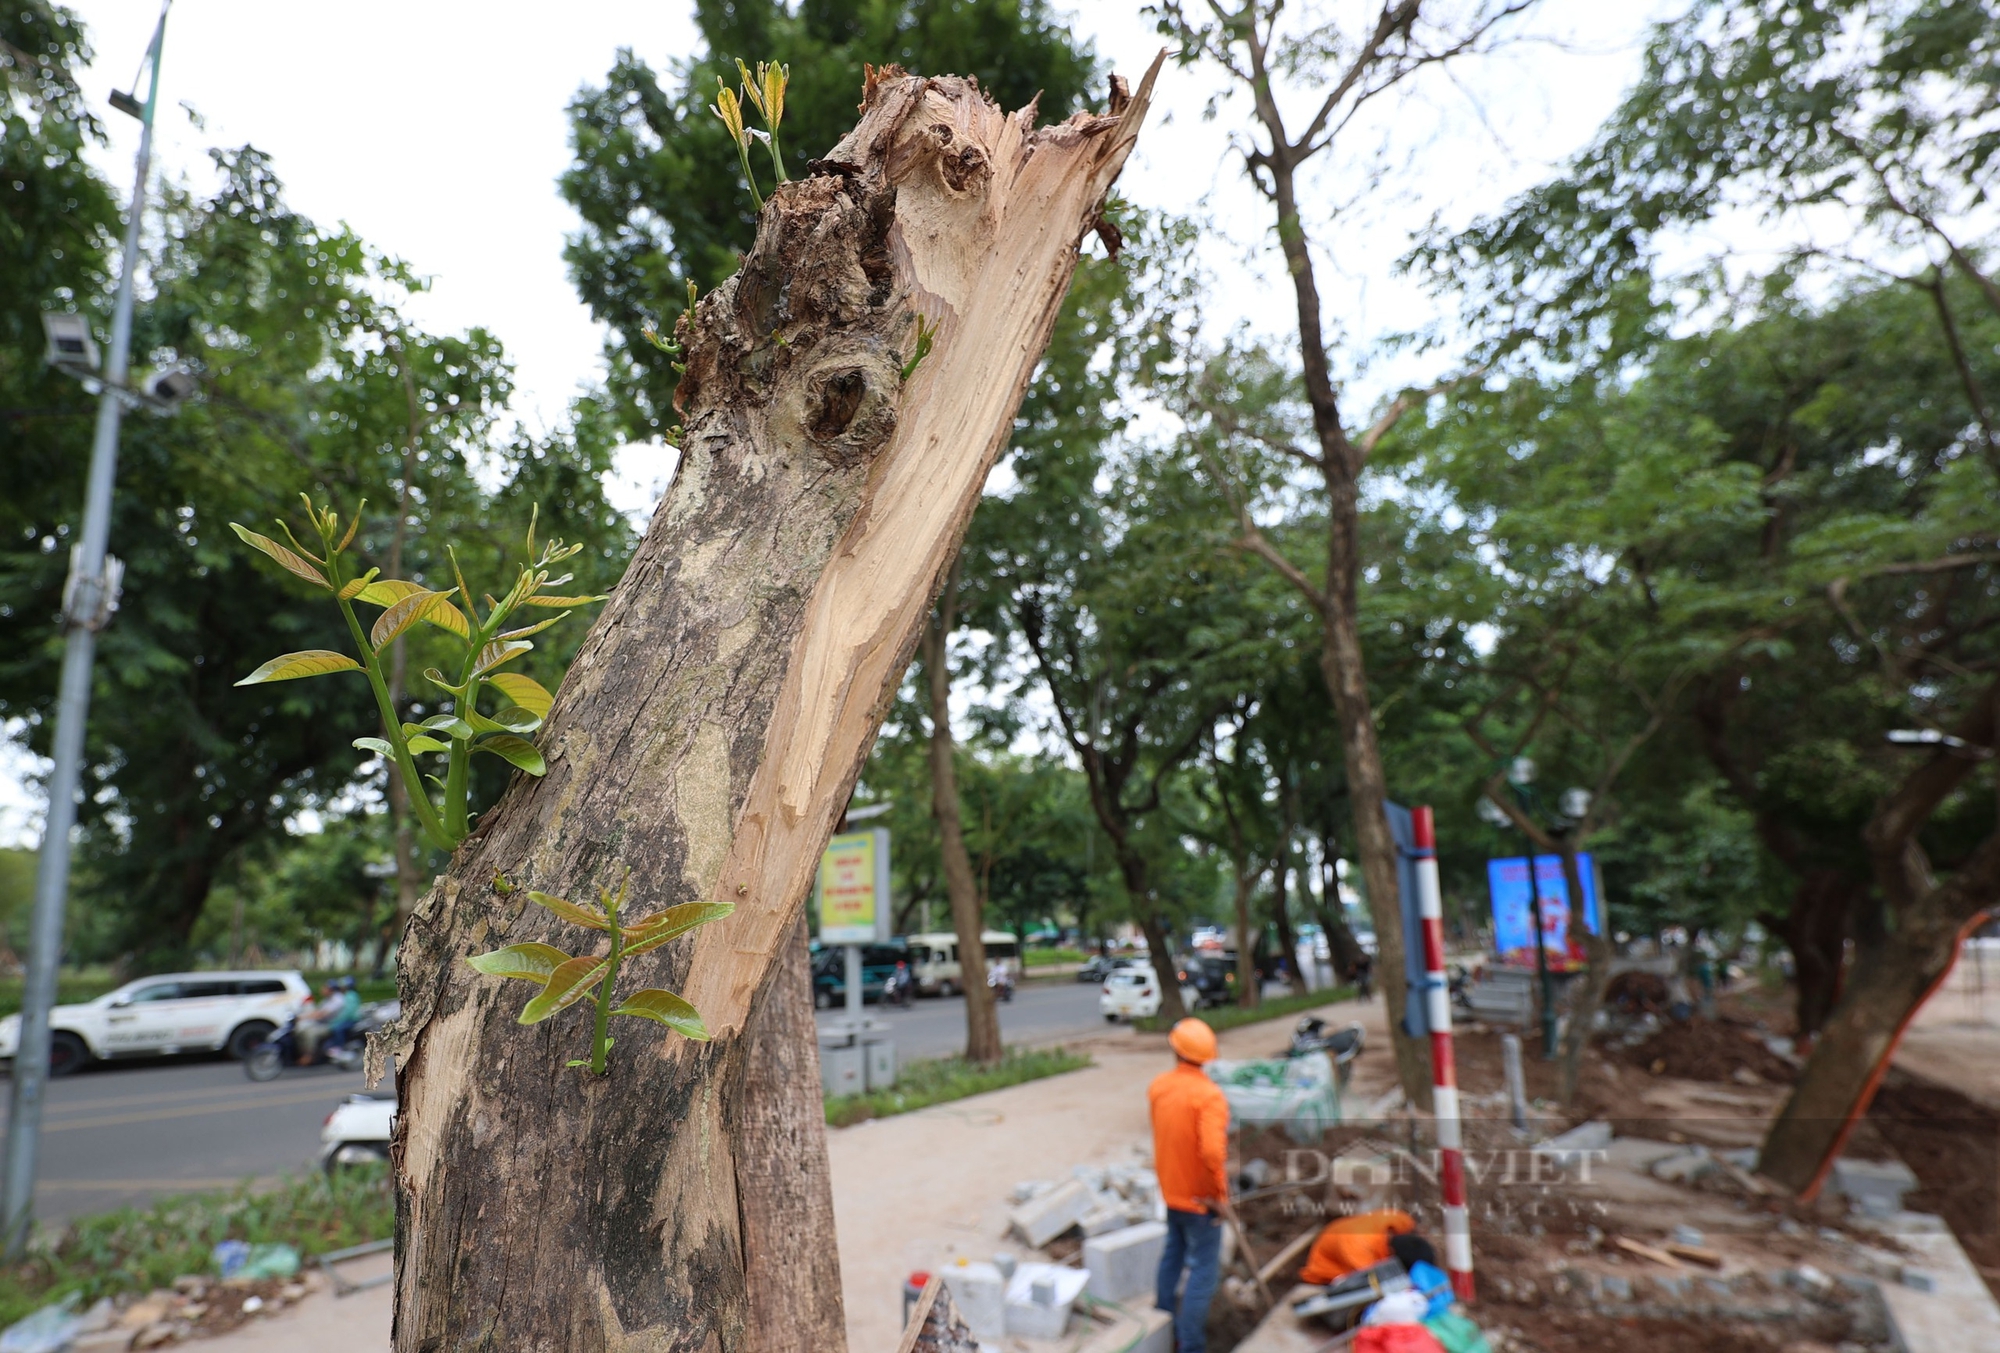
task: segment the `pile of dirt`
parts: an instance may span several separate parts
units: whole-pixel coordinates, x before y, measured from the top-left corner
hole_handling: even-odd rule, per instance
[[[1778,1353],[1781,1347],[1799,1338],[1801,1330],[1786,1329],[1782,1344],[1779,1334],[1746,1324],[1696,1320],[1620,1318],[1541,1305],[1533,1306],[1481,1301],[1476,1311],[1494,1349],[1508,1353],[1667,1353]]]
[[[1761,1030],[1729,1021],[1697,1018],[1668,1025],[1639,1043],[1622,1051],[1625,1062],[1654,1074],[1706,1082],[1763,1083],[1790,1084],[1797,1075],[1791,1064],[1766,1047]]]
[[[1665,1014],[1670,1002],[1670,992],[1666,980],[1657,974],[1637,971],[1629,971],[1615,975],[1608,985],[1605,995],[1605,1005],[1609,1008],[1635,1015],[1642,1013]]]
[[[1885,1080],[1870,1108],[1869,1125],[1888,1142],[1918,1178],[1919,1189],[1904,1199],[1910,1209],[1943,1217],[1996,1297],[2000,1297],[2000,1112],[1949,1088],[1895,1069]]]

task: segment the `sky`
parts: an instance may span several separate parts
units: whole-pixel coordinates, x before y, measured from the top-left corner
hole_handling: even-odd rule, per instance
[[[573,397],[600,377],[603,334],[571,289],[560,253],[577,221],[554,187],[569,162],[567,104],[581,87],[600,82],[621,46],[661,68],[697,47],[690,0],[582,0],[555,8],[503,0],[346,0],[339,5],[240,0],[177,0],[167,28],[155,168],[199,187],[208,181],[207,148],[251,144],[270,154],[295,209],[323,223],[343,223],[432,282],[410,307],[413,320],[441,333],[482,326],[500,336],[516,365],[516,414],[534,430],[559,426]],[[1374,339],[1423,327],[1435,306],[1393,268],[1413,232],[1435,215],[1459,223],[1541,179],[1589,138],[1635,71],[1645,22],[1680,7],[1671,0],[1543,0],[1514,43],[1384,105],[1353,139],[1362,146],[1391,145],[1393,160],[1367,154],[1316,174],[1307,184],[1308,222],[1320,246],[1327,310],[1344,352],[1369,353]],[[1232,145],[1248,118],[1241,99],[1208,106],[1226,88],[1210,67],[1163,71],[1152,117],[1118,189],[1138,206],[1196,216],[1206,225],[1200,261],[1215,280],[1202,310],[1207,328],[1282,336],[1293,315],[1290,289],[1274,265],[1268,206],[1248,185]],[[113,134],[98,160],[121,194],[129,193],[138,125],[104,104],[112,88],[129,89],[159,10],[157,0],[67,0],[85,21],[97,56],[81,82]],[[1136,78],[1162,44],[1136,0],[1057,0],[1053,7],[1119,71]],[[31,844],[39,834],[39,804],[27,759],[0,746],[0,844]],[[644,513],[664,490],[671,459],[662,448],[638,446],[620,456],[613,501]],[[1343,365],[1360,403],[1451,358],[1449,353]],[[1299,0],[1291,10],[1353,16],[1370,7],[1355,0]]]

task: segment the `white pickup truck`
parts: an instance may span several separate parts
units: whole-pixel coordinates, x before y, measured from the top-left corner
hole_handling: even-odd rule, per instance
[[[310,987],[298,971],[233,971],[166,974],[138,979],[88,1003],[57,1006],[51,1012],[50,1076],[67,1075],[93,1059],[224,1050],[241,1060],[311,995]],[[19,1046],[20,1016],[0,1018],[0,1058],[11,1062]]]

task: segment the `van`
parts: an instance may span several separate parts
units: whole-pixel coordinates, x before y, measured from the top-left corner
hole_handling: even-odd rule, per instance
[[[965,982],[958,956],[957,935],[952,932],[935,932],[908,936],[909,958],[917,990],[926,995],[950,996],[963,991]],[[988,962],[1004,959],[1018,976],[1020,971],[1019,944],[1011,933],[987,929],[981,936]]]

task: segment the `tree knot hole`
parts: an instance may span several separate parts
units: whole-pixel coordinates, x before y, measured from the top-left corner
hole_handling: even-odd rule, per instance
[[[866,377],[858,367],[847,367],[827,373],[819,379],[813,416],[808,426],[811,435],[816,441],[826,442],[838,439],[853,422],[866,392]]]

